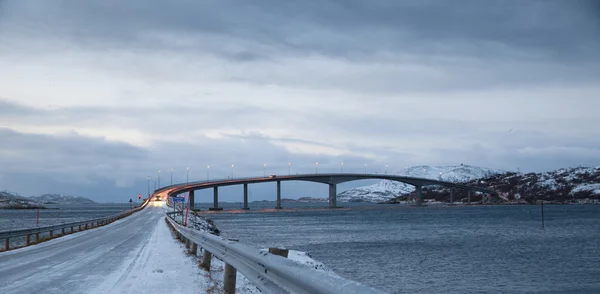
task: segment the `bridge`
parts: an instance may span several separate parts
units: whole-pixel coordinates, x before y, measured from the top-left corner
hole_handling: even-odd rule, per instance
[[[155,191],[167,196],[175,196],[184,193],[189,193],[190,210],[194,208],[195,195],[194,191],[204,189],[213,189],[213,207],[209,210],[223,210],[218,205],[218,187],[237,185],[243,185],[243,209],[249,209],[248,204],[248,184],[274,182],[277,183],[276,209],[281,209],[281,182],[288,181],[303,181],[320,183],[329,185],[329,193],[328,202],[330,208],[337,208],[337,184],[353,181],[375,179],[397,181],[415,186],[417,205],[420,205],[423,201],[423,197],[421,191],[423,186],[442,186],[451,188],[451,193],[450,197],[452,203],[454,198],[454,189],[462,189],[468,191],[468,201],[470,204],[471,192],[479,192],[497,195],[497,192],[492,190],[463,184],[442,181],[433,179],[384,174],[366,174],[344,173],[330,173],[326,174],[313,174],[291,175],[274,175],[262,177],[256,177],[231,179],[222,179],[218,180],[193,182],[182,184],[176,184],[160,188]]]

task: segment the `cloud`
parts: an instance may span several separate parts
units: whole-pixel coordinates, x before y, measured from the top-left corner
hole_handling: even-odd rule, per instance
[[[459,4],[448,1],[194,1],[23,1],[0,1],[0,103],[0,139],[7,142],[1,149],[3,187],[34,193],[50,188],[62,191],[77,189],[106,200],[121,193],[134,195],[147,188],[147,177],[156,178],[158,170],[169,171],[173,166],[176,179],[183,180],[185,167],[190,166],[194,178],[204,178],[207,164],[215,177],[228,177],[233,163],[237,175],[261,175],[266,162],[270,173],[286,173],[290,161],[294,172],[313,172],[317,161],[323,171],[338,171],[343,160],[347,171],[362,172],[366,163],[374,172],[388,165],[399,171],[410,164],[471,164],[496,168],[538,171],[570,165],[598,164],[597,151],[600,119],[597,114],[600,70],[597,7],[593,1],[464,1]],[[292,189],[290,196],[312,196]]]

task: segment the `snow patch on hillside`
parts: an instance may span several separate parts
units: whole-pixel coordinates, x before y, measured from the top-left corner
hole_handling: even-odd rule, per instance
[[[338,202],[377,202],[389,200],[397,196],[408,194],[414,191],[414,187],[404,183],[387,180],[382,180],[379,182],[369,186],[360,187],[348,190],[338,194],[337,199]]]
[[[572,190],[571,192],[572,194],[575,193],[585,191],[590,191],[594,194],[600,195],[600,184],[596,184],[598,183],[594,184],[583,184],[579,185]]]

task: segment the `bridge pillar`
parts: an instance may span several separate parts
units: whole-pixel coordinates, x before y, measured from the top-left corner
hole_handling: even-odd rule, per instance
[[[190,190],[192,191],[189,191],[189,210],[194,211],[195,195],[194,190]]]
[[[213,187],[213,207],[211,208],[208,209],[210,210],[223,210],[223,208],[218,207],[218,186],[214,186],[216,187]]]
[[[415,196],[416,198],[415,205],[420,206],[423,204],[422,187],[420,186],[415,186]]]
[[[248,210],[249,209],[248,204],[248,184],[243,184],[244,196],[243,201],[244,203],[243,208],[244,210]]]
[[[337,206],[336,201],[337,203],[337,185],[335,184],[329,184],[329,208],[336,208]]]
[[[467,204],[471,204],[471,197],[472,191],[470,190],[468,190],[467,195]]]
[[[274,208],[278,209],[282,209],[281,204],[281,181],[277,181],[277,192],[276,207]]]
[[[451,188],[450,191],[450,204],[454,203],[454,188]]]

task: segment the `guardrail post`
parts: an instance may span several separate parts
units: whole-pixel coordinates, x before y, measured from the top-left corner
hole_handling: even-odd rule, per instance
[[[85,224],[85,228],[87,231],[88,227],[88,223]]]
[[[82,231],[82,225],[79,225],[79,231]]]
[[[53,230],[50,230],[49,235],[50,238],[53,238]]]
[[[228,264],[225,264],[224,275],[224,292],[227,294],[234,294],[235,292],[236,279],[237,271],[234,267]]]
[[[191,248],[189,252],[195,256],[197,255],[197,244],[193,242],[191,244]]]
[[[65,235],[65,229],[63,226],[62,231],[62,235]]]
[[[70,231],[72,234],[74,232],[74,228],[75,227],[71,226]]]
[[[27,234],[26,237],[26,244],[28,247],[31,243],[31,239],[30,241],[31,237],[30,239],[30,234]]]
[[[5,249],[7,252],[10,248],[10,243],[9,239],[11,239],[7,237],[5,240]]]
[[[40,238],[39,236],[39,232],[37,233],[36,234],[36,243],[39,242]]]
[[[202,263],[201,261],[200,267],[204,268],[205,270],[210,271],[211,261],[212,254],[205,249],[203,251]]]
[[[191,248],[190,241],[188,238],[185,238],[186,248],[189,252],[190,246]]]

